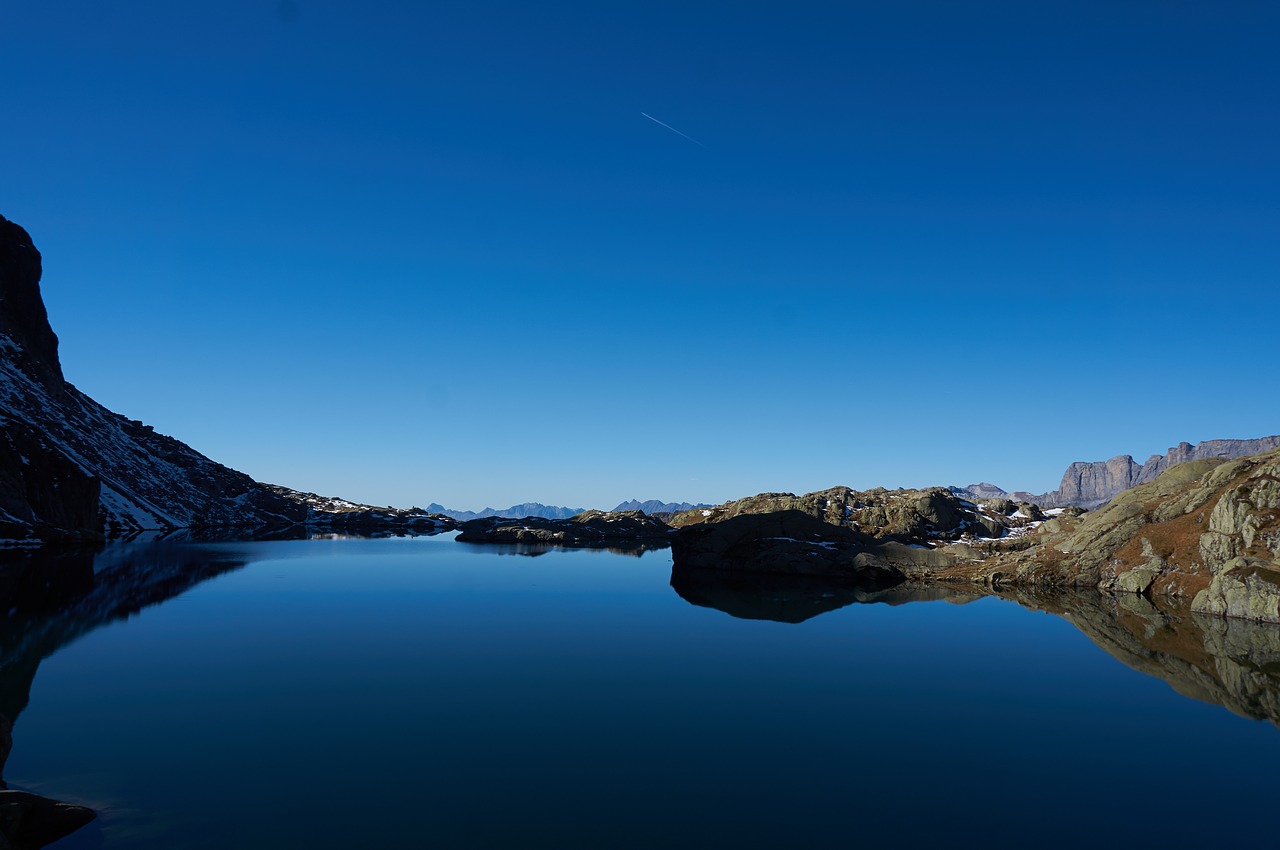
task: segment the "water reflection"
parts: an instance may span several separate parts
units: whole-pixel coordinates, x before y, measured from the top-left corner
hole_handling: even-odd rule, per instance
[[[1162,679],[1181,695],[1225,707],[1242,717],[1267,720],[1280,726],[1280,626],[1203,616],[1190,611],[1188,600],[1152,599],[1132,594],[1111,595],[1085,590],[1068,591],[1002,590],[998,595],[1032,609],[1062,616],[1117,660],[1138,671]],[[797,624],[852,604],[884,603],[891,605],[941,600],[963,605],[985,594],[971,588],[913,583],[882,591],[865,591],[831,579],[674,568],[669,583],[678,595],[693,605],[717,609],[737,618]]]
[[[717,609],[739,619],[766,620],[795,624],[852,604],[882,603],[891,605],[942,600],[961,604],[980,598],[983,594],[965,589],[939,585],[906,584],[879,591],[864,590],[851,583],[830,578],[796,575],[784,575],[673,567],[670,584],[677,594],[693,605]]]
[[[40,664],[63,647],[100,626],[131,616],[149,606],[159,604],[210,578],[243,566],[247,561],[224,550],[216,552],[193,545],[152,545],[144,547],[128,546],[98,551],[82,548],[44,547],[32,550],[0,550],[0,676],[0,845],[39,848],[77,831],[95,818],[94,811],[23,791],[9,790],[2,774],[12,748],[12,725],[29,703],[32,684]]]
[[[104,550],[42,548],[26,551],[0,550],[0,611],[7,612],[0,620],[0,726],[9,727],[28,704],[31,686],[40,663],[68,644],[100,626],[132,616],[148,606],[159,604],[210,578],[244,566],[248,560],[234,551],[186,544],[111,547]],[[1,772],[7,750],[0,754]]]
[[[446,533],[449,529],[417,529],[410,527],[375,529],[346,528],[326,529],[314,526],[293,525],[279,528],[253,529],[229,527],[185,528],[163,531],[140,532],[127,540],[131,544],[170,543],[258,542],[351,539],[374,539],[431,537]]]
[[[1280,726],[1280,626],[1199,615],[1191,612],[1189,600],[1152,599],[1132,594],[1109,595],[1091,591],[1065,591],[1051,592],[1019,591],[1001,594],[1025,606],[1064,617],[1116,659],[1137,670],[1165,681],[1179,694],[1224,707],[1245,718],[1267,720]]]
[[[477,554],[494,554],[504,556],[510,555],[536,557],[555,552],[585,551],[590,552],[602,552],[638,558],[649,552],[659,551],[670,548],[667,541],[641,541],[621,546],[617,545],[605,547],[565,546],[547,543],[479,543],[467,541],[461,551]]]

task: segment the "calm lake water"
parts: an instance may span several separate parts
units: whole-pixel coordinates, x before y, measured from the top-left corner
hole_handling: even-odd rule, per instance
[[[1045,847],[1140,843],[1170,847],[1273,840],[1280,730],[1267,715],[1279,712],[1280,638],[1274,628],[1201,622],[1189,615],[1092,597],[1022,601],[1066,613],[1077,621],[994,598],[864,604],[839,589],[678,581],[673,591],[670,554],[558,551],[531,558],[442,538],[308,541],[121,547],[98,556],[96,584],[69,603],[1,620],[0,711],[15,717],[8,785],[91,806],[101,817],[56,848],[783,847],[811,845]]]

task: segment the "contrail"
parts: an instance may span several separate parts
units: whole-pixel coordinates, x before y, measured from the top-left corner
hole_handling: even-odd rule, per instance
[[[697,140],[661,121],[641,111],[641,115],[692,142],[708,150],[707,146]]]

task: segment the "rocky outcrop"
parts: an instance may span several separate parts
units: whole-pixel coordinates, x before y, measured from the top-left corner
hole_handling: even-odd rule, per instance
[[[1103,509],[1080,516],[1063,514],[1045,522],[1036,532],[1014,544],[997,541],[979,550],[985,559],[933,570],[932,577],[1028,587],[1095,587],[1106,591],[1186,599],[1195,612],[1280,623],[1280,450],[1235,460],[1201,459],[1172,467],[1153,481],[1122,492]]]
[[[591,510],[567,519],[554,520],[532,517],[515,520],[494,517],[472,520],[462,523],[456,540],[466,543],[528,544],[572,548],[647,549],[666,547],[675,530],[662,521],[638,511],[622,512],[604,512]]]
[[[0,443],[0,503],[6,535],[11,538],[69,539],[124,535],[145,528],[172,528],[196,525],[293,523],[305,518],[305,509],[264,489],[249,477],[215,463],[181,443],[102,407],[63,380],[57,356],[57,340],[48,322],[39,291],[40,256],[24,229],[0,218],[0,411],[5,436]]]
[[[371,506],[294,490],[280,486],[263,484],[263,488],[285,500],[304,507],[307,511],[301,525],[310,531],[355,534],[365,536],[406,535],[431,535],[458,528],[459,523],[453,518],[416,507],[405,509]],[[263,534],[255,534],[252,539],[262,539]]]
[[[1076,506],[1088,508],[1098,507],[1126,489],[1152,481],[1174,466],[1192,461],[1216,459],[1235,459],[1280,448],[1280,435],[1262,438],[1241,440],[1229,439],[1204,441],[1197,445],[1183,442],[1163,455],[1153,455],[1140,465],[1130,455],[1121,455],[1106,461],[1072,463],[1064,474],[1058,489],[1027,499],[1043,507]]]
[[[21,371],[43,384],[55,388],[64,383],[58,356],[58,340],[49,323],[39,287],[42,270],[42,258],[25,229],[0,215],[0,335],[9,342],[5,355]]]
[[[834,527],[852,529],[880,540],[933,547],[956,541],[1016,536],[1044,519],[1035,507],[1003,499],[978,504],[959,497],[945,487],[920,490],[889,490],[882,488],[858,492],[847,487],[835,487],[798,496],[790,493],[766,493],[729,502],[710,508],[692,510],[673,517],[672,524],[678,527],[721,522],[738,516],[799,510]]]
[[[838,577],[864,589],[881,589],[900,584],[906,576],[876,552],[876,539],[854,529],[831,525],[798,509],[758,514],[742,514],[717,522],[684,526],[672,539],[673,561],[678,569],[721,570],[788,575]]]
[[[673,540],[673,554],[677,566],[769,573],[854,577],[865,575],[871,586],[885,586],[903,575],[926,574],[983,557],[977,546],[998,539],[1011,544],[1047,520],[1036,506],[1001,498],[979,504],[960,498],[945,488],[855,491],[843,486],[798,496],[788,493],[767,493],[677,515],[671,522],[682,530]]]
[[[1199,538],[1200,557],[1213,576],[1208,588],[1197,595],[1192,608],[1198,612],[1280,623],[1280,451],[1265,457],[1275,458],[1272,462],[1259,464],[1228,484],[1210,513],[1206,530]]]
[[[0,416],[0,509],[0,539],[75,540],[101,539],[103,531],[99,512],[101,483],[54,445],[45,433],[30,423],[6,416]]]

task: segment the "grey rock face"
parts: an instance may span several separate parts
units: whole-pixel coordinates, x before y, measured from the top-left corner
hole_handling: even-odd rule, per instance
[[[1154,455],[1141,465],[1128,455],[1117,456],[1106,461],[1072,463],[1064,474],[1058,489],[1027,499],[1044,508],[1076,506],[1092,509],[1104,504],[1123,490],[1153,481],[1172,466],[1197,460],[1241,458],[1280,448],[1280,435],[1254,439],[1232,439],[1208,440],[1196,445],[1185,442],[1169,449],[1165,455]]]
[[[1210,586],[1195,597],[1192,608],[1198,612],[1267,622],[1280,623],[1280,456],[1270,463],[1261,465],[1242,482],[1223,493],[1210,515],[1207,529],[1200,537],[1200,554],[1213,576]]]

